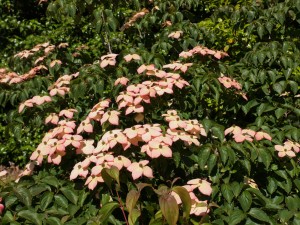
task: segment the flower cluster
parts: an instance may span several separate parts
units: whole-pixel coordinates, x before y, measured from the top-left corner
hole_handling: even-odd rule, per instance
[[[222,74],[221,73],[221,77],[218,78],[219,82],[223,84],[226,88],[230,88],[233,87],[238,90],[241,90],[242,88],[241,84],[235,80],[225,76]]]
[[[41,105],[46,102],[51,102],[52,100],[50,96],[35,96],[31,99],[29,99],[20,104],[19,109],[19,113],[22,112],[25,106],[30,107],[34,107],[36,105]]]
[[[30,50],[25,50],[20,52],[14,55],[16,56],[13,57],[18,57],[22,59],[23,58],[27,58],[32,55],[33,55],[37,52],[41,50],[43,47],[44,49],[44,51],[46,55],[48,54],[55,49],[55,46],[54,45],[50,45],[50,43],[48,42],[40,44],[39,44],[35,46]]]
[[[70,91],[69,85],[71,80],[79,76],[79,72],[77,72],[77,73],[69,75],[64,75],[58,78],[56,82],[50,87],[49,86],[50,93],[49,91],[50,96],[54,96],[58,94],[62,96],[63,96]]]
[[[145,8],[135,14],[130,18],[128,22],[127,22],[121,27],[121,31],[122,31],[130,27],[135,23],[137,19],[144,17],[148,12],[149,14],[149,10]]]
[[[173,93],[173,87],[174,85],[181,89],[185,86],[189,85],[189,83],[183,79],[182,79],[180,75],[176,73],[168,73],[164,71],[156,69],[154,65],[141,65],[136,71],[140,74],[146,71],[146,75],[153,76],[160,78],[162,80],[156,81],[150,81],[152,80],[145,81],[140,84],[132,85],[127,86],[126,91],[121,92],[117,98],[115,99],[118,104],[118,109],[126,108],[125,113],[127,115],[131,113],[140,113],[144,112],[144,108],[141,103],[143,102],[149,104],[150,102],[150,98],[154,98],[162,95],[166,93],[171,94]]]
[[[123,57],[126,62],[130,62],[132,60],[139,60],[142,58],[137,54],[129,54]]]
[[[184,51],[179,54],[179,56],[183,58],[187,58],[191,57],[196,54],[205,55],[213,55],[215,58],[220,59],[223,57],[227,56],[229,55],[225,52],[213,50],[209,49],[206,47],[199,45],[200,46],[196,46],[192,49],[188,51]]]
[[[172,32],[167,36],[171,38],[176,39],[180,38],[180,36],[184,33],[181,31],[176,31]]]
[[[12,84],[19,83],[23,82],[29,79],[31,79],[40,71],[44,69],[44,70],[48,70],[47,69],[45,66],[41,65],[31,69],[30,71],[24,74],[20,75],[14,72],[8,72],[6,69],[2,68],[0,70],[0,83]]]
[[[164,65],[163,68],[169,68],[175,71],[177,70],[181,70],[184,74],[186,72],[189,67],[193,65],[193,63],[187,63],[183,64],[179,62],[181,61],[177,61],[171,64]]]
[[[278,156],[281,157],[287,156],[291,157],[295,157],[297,152],[298,154],[300,150],[300,144],[292,141],[290,140],[286,140],[283,145],[275,145],[275,150],[278,151]]]
[[[107,54],[109,55],[105,55],[101,56],[101,60],[100,67],[103,68],[107,67],[109,65],[114,66],[116,63],[116,58],[118,54]]]
[[[254,139],[258,141],[264,139],[266,139],[270,141],[272,140],[272,137],[267,133],[263,131],[259,131],[257,132],[253,130],[249,129],[243,129],[238,126],[235,126],[235,125],[226,129],[224,133],[226,134],[224,135],[232,134],[235,141],[239,143],[242,142],[247,141],[245,140],[252,142]]]

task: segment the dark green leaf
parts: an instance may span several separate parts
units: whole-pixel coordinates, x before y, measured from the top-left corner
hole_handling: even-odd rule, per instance
[[[19,200],[20,201],[25,205],[29,207],[30,205],[31,207],[32,201],[32,196],[30,192],[27,188],[23,187],[17,187],[19,188],[15,189],[15,194]]]
[[[78,192],[77,194],[72,187],[62,187],[60,190],[67,199],[71,202],[76,205],[78,200],[78,194],[77,196]]]
[[[100,218],[99,221],[102,225],[102,223],[104,224],[105,222],[115,209],[119,207],[119,203],[115,202],[110,202],[108,203],[103,206],[102,207],[99,211]]]
[[[54,196],[55,202],[56,204],[66,209],[68,206],[68,202],[67,198],[60,194]]]
[[[234,210],[232,214],[230,214],[229,220],[228,224],[233,225],[240,224],[242,220],[243,221],[246,217],[246,216],[244,212],[240,210]]]
[[[35,212],[30,210],[23,210],[18,213],[18,216],[23,218],[33,223],[34,224],[38,225],[42,225],[42,216]]]
[[[62,224],[59,218],[55,217],[48,217],[46,220],[47,224],[52,225],[62,225]]]
[[[249,212],[247,213],[251,216],[256,219],[260,221],[263,221],[269,223],[271,220],[269,216],[262,210],[258,208],[251,208]]]
[[[46,192],[43,196],[41,200],[41,202],[40,207],[42,211],[45,211],[51,202],[52,202],[54,195],[52,192]]]
[[[239,200],[240,205],[241,205],[244,212],[246,212],[250,209],[252,202],[252,196],[249,192],[245,190],[246,191],[243,191],[238,200]]]

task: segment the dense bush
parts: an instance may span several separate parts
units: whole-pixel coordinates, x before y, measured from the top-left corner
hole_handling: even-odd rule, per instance
[[[109,1],[74,1],[48,1],[47,20],[63,26],[64,30],[55,25],[53,30],[66,37],[70,34],[79,35],[65,40],[49,38],[50,43],[35,44],[26,50],[16,54],[10,61],[10,69],[20,74],[9,73],[8,69],[1,71],[1,84],[0,103],[9,113],[4,117],[8,135],[27,127],[40,129],[30,135],[46,134],[30,158],[38,164],[51,163],[56,164],[74,180],[74,185],[81,184],[83,178],[91,191],[90,195],[103,194],[100,210],[89,216],[98,216],[103,224],[145,224],[206,224],[300,224],[299,190],[300,186],[299,173],[299,41],[296,36],[299,23],[300,0],[274,1],[183,1],[179,0],[159,1],[130,1],[113,4]],[[40,224],[40,202],[21,206],[23,201],[16,190],[9,194],[4,192],[3,196],[6,207],[3,218],[8,221],[14,213],[23,219]],[[69,201],[77,206],[63,191],[50,188],[43,190],[58,193],[66,198],[65,209]],[[86,216],[66,211],[76,221]],[[72,199],[80,197],[79,191],[72,190]],[[17,205],[10,208],[7,204],[12,197]],[[66,223],[61,214],[54,220]],[[22,175],[32,173],[32,169],[26,169]],[[39,185],[42,178],[33,181]]]

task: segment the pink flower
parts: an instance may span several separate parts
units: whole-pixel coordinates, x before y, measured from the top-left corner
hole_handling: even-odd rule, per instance
[[[194,179],[187,182],[187,184],[191,185],[192,190],[193,189],[198,188],[201,193],[205,195],[211,195],[212,192],[211,183],[207,182],[209,181],[198,179]]]
[[[163,157],[168,157],[168,158],[172,157],[172,151],[169,147],[169,146],[162,142],[153,141],[149,141],[149,143],[143,146],[142,145],[141,152],[145,152],[152,158],[157,158],[161,155],[165,156]]]
[[[60,88],[55,88],[50,91],[50,96],[54,96],[58,94],[62,96],[63,96],[70,91],[70,88],[66,87],[58,87]]]
[[[77,134],[82,133],[80,132],[84,131],[88,133],[92,133],[93,131],[93,127],[90,121],[91,120],[87,118],[83,121],[82,121],[77,129]]]
[[[109,148],[110,148],[108,143],[106,141],[100,140],[98,143],[96,148],[94,149],[93,154],[97,154],[101,152],[105,152],[109,150]]]
[[[64,141],[65,139],[65,144],[64,142],[65,146],[71,145],[70,144],[76,148],[79,148],[83,139],[83,137],[79,135],[77,135],[65,134],[63,137]]]
[[[50,122],[53,124],[58,124],[59,118],[57,114],[56,113],[52,113],[45,119],[45,123],[48,124]]]
[[[285,145],[283,146],[279,145],[275,145],[275,150],[278,151],[278,155],[279,157],[283,157],[287,155],[287,156],[291,157],[295,157],[296,155],[294,151],[292,151],[292,149],[291,145]]]
[[[92,154],[94,150],[95,149],[93,145],[94,141],[95,140],[90,139],[92,140],[83,140],[81,143],[81,145],[79,149],[77,149],[77,153],[83,153],[87,155]]]
[[[27,100],[24,102],[20,104],[18,112],[21,113],[25,107],[25,106],[29,107],[33,107],[33,103],[31,99]]]
[[[162,131],[159,124],[155,124],[151,125],[150,124],[147,124],[143,125],[143,130],[140,129],[140,132],[142,132],[141,137],[142,140],[146,142],[148,142],[152,139],[154,138],[162,135]]]
[[[104,68],[109,65],[114,66],[116,63],[116,56],[119,54],[107,54],[109,55],[105,55],[101,57],[101,61],[100,66],[102,68]]]
[[[178,39],[180,37],[183,32],[181,31],[176,31],[171,33],[167,36],[171,38]]]
[[[51,162],[57,165],[59,165],[61,163],[62,155],[63,157],[66,153],[63,151],[55,151],[54,153],[48,156],[48,163],[52,163]]]
[[[180,57],[184,58],[188,58],[194,55],[190,52],[189,52],[184,51],[180,53],[179,56]]]
[[[119,84],[124,85],[122,86],[126,86],[129,80],[129,79],[125,77],[120,77],[122,78],[118,78],[115,82],[114,85],[117,86]]]
[[[111,149],[112,148],[118,143],[119,143],[123,146],[125,146],[130,145],[130,144],[127,138],[122,132],[121,130],[112,130],[110,131],[105,133],[102,138],[103,141],[108,143]]]
[[[143,160],[139,162],[135,162],[130,165],[127,169],[128,171],[132,172],[132,176],[134,180],[135,180],[143,175],[149,178],[153,178],[153,173],[152,169],[148,166],[145,166],[150,162],[147,160]]]
[[[272,140],[272,137],[268,134],[264,132],[260,131],[259,133],[258,131],[255,135],[255,139],[258,140],[262,140],[264,138],[270,141]]]
[[[104,114],[101,120],[101,124],[102,124],[108,120],[110,124],[115,125],[119,125],[119,118],[120,112],[113,110],[111,111],[109,111],[105,113]]]
[[[39,146],[32,154],[30,158],[30,160],[35,161],[37,161],[40,166],[42,163],[43,157],[49,154],[50,152],[50,148],[48,147],[42,148]]]
[[[132,60],[140,60],[141,58],[139,55],[135,54],[129,54],[125,56],[124,57],[124,58],[126,62],[130,62]]]
[[[80,176],[85,178],[87,176],[88,172],[87,168],[89,167],[85,165],[81,162],[78,163],[74,165],[76,166],[74,166],[70,176],[70,180],[76,179],[79,175]]]
[[[102,174],[97,174],[99,175],[93,175],[89,176],[85,183],[85,185],[88,185],[88,187],[91,191],[92,190],[96,187],[98,183],[103,183],[104,181],[101,175]]]
[[[152,71],[156,69],[154,65],[155,64],[152,64],[147,66],[144,64],[140,66],[137,70],[138,74],[140,74],[144,72],[145,70],[150,71]]]
[[[120,170],[124,167],[128,168],[131,164],[131,161],[127,158],[123,156],[119,156],[114,158],[114,162],[113,165],[117,167]]]
[[[78,112],[77,111],[76,109],[67,109],[60,111],[59,116],[64,116],[70,119],[73,118],[74,112]]]
[[[50,64],[49,66],[52,68],[53,67],[57,64],[60,65],[62,64],[61,60],[53,60]]]
[[[285,147],[286,146],[290,146],[291,148],[291,150],[292,148],[294,152],[297,153],[300,151],[300,144],[292,141],[290,140],[286,140],[288,141],[284,142]]]
[[[191,210],[190,214],[193,214],[197,216],[203,216],[209,213],[209,211],[210,211],[208,207],[207,200],[206,201],[192,200],[192,203]]]
[[[235,134],[233,135],[238,134],[242,133],[242,129],[238,126],[233,125],[233,126],[230,127],[225,130],[224,134],[226,135],[230,133]]]

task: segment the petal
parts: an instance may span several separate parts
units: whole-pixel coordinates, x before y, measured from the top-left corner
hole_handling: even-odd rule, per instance
[[[136,168],[133,172],[132,170],[132,176],[134,180],[142,176],[143,172],[143,169],[139,167],[140,168]]]
[[[148,166],[146,166],[143,168],[143,172],[144,176],[145,176],[149,178],[153,178],[153,173],[152,169]]]

